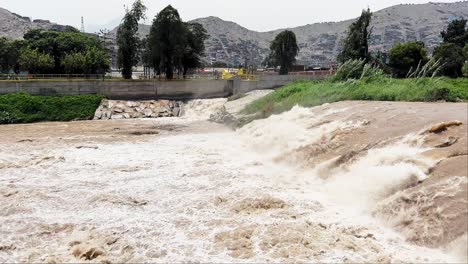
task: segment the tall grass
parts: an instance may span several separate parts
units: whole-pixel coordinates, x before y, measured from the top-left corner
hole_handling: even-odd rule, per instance
[[[433,57],[432,59],[428,61],[425,65],[421,66],[421,60],[418,65],[415,69],[411,68],[410,69],[406,77],[409,78],[423,78],[430,77],[432,78],[438,75],[443,65],[441,63],[441,59],[437,60],[436,61]]]
[[[378,68],[371,64],[366,62],[366,60],[362,59],[360,60],[349,60],[344,63],[338,68],[336,74],[329,80],[336,81],[346,81],[351,79],[358,80],[368,79],[375,78],[380,78],[386,76],[383,70]]]
[[[274,113],[278,113],[289,110],[296,105],[308,107],[345,100],[359,100],[392,101],[429,102],[443,100],[452,102],[468,100],[468,78],[454,79],[443,78],[397,79],[382,77],[359,80],[353,80],[338,82],[329,80],[325,81],[299,81],[286,86],[265,97],[253,102],[242,111],[247,114],[259,113],[261,116],[266,117]]]

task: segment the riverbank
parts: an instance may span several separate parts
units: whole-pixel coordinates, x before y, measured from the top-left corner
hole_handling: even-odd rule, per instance
[[[46,121],[60,121],[83,120],[92,119],[103,97],[98,95],[61,96],[34,96],[24,93],[14,93],[16,94],[0,95],[0,124],[27,123]]]
[[[445,78],[405,79],[383,78],[375,78],[377,79],[359,80],[351,80],[347,82],[317,81],[302,81],[291,84],[277,90],[272,94],[256,101],[246,107],[243,113],[251,114],[259,113],[259,117],[267,117],[272,114],[287,111],[296,105],[307,107],[317,106],[322,104],[348,100],[389,101],[424,102],[446,101],[451,102],[464,101],[468,101],[468,78],[451,79]]]

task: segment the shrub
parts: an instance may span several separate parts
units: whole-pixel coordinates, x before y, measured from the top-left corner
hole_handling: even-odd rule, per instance
[[[454,101],[454,99],[452,95],[451,96],[451,92],[448,88],[444,87],[437,87],[437,88],[430,90],[428,90],[426,98],[427,101],[441,101],[439,100],[448,101]]]
[[[429,60],[427,54],[427,50],[423,42],[409,42],[405,43],[399,43],[394,46],[390,51],[389,56],[390,61],[388,66],[392,67],[394,74],[398,77],[403,78],[407,76],[409,71],[415,68],[419,65],[425,65]]]
[[[13,113],[12,113],[5,111],[0,111],[0,124],[10,124],[17,123],[21,120]]]
[[[441,74],[445,76],[457,78],[462,76],[462,69],[465,62],[464,54],[463,49],[455,44],[451,43],[446,43],[441,45],[435,49],[433,57],[437,60],[441,60],[442,65],[441,68]]]
[[[34,96],[24,93],[19,93],[15,94],[0,95],[0,123],[27,123],[41,121],[67,121],[80,119],[83,120],[92,118],[103,97],[96,95],[62,96]]]

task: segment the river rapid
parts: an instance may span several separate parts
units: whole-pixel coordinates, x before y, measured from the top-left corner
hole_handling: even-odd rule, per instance
[[[223,125],[208,122],[209,115],[227,102],[223,99],[192,101],[186,107],[185,117],[138,120],[119,120],[3,126],[0,132],[0,262],[99,262],[103,263],[146,262],[373,262],[416,262],[421,263],[466,262],[466,186],[466,104],[440,104],[439,112],[434,114],[434,104],[425,104],[345,102],[313,108],[296,107],[288,112],[253,122],[235,131]],[[428,132],[433,125],[452,120],[460,120],[439,133]],[[439,147],[449,138],[457,138],[456,142],[444,147]],[[440,165],[453,161],[445,173]]]

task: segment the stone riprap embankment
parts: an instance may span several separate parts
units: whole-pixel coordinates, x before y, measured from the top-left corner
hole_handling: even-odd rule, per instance
[[[96,120],[105,119],[119,119],[142,118],[176,117],[182,115],[183,111],[183,103],[178,101],[161,100],[141,101],[125,101],[103,100],[101,104],[96,111],[94,119]]]

